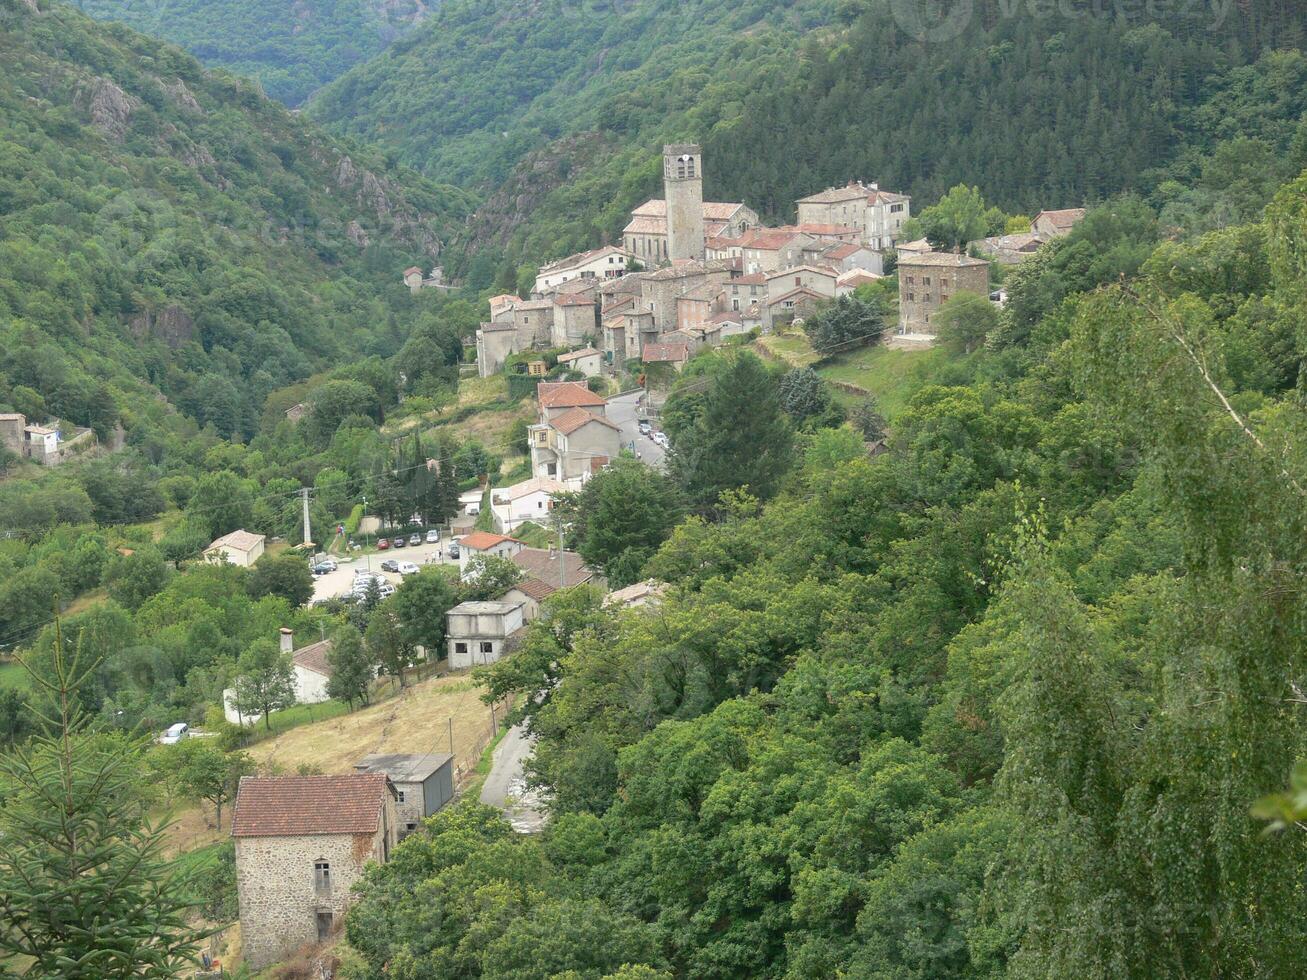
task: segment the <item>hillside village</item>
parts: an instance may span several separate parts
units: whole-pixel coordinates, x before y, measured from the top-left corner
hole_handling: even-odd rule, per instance
[[[886,338],[891,345],[928,346],[935,336],[930,317],[952,294],[990,295],[989,261],[1012,266],[1033,255],[1040,245],[1067,234],[1085,213],[1083,208],[1039,212],[1027,232],[977,240],[967,256],[935,252],[925,239],[904,243],[899,232],[911,217],[911,197],[856,180],[796,200],[797,223],[769,228],[746,203],[703,201],[704,158],[699,145],[676,144],[663,147],[664,196],[635,207],[620,242],[552,261],[539,269],[529,298],[501,294],[490,298],[490,318],[476,330],[477,369],[482,378],[499,373],[514,354],[552,349],[565,369],[587,376],[619,376],[629,364],[670,363],[679,368],[695,353],[745,333],[772,333],[814,311],[820,303],[849,294],[899,268],[899,319]],[[426,281],[415,267],[403,275],[412,289],[441,285],[438,268]]]

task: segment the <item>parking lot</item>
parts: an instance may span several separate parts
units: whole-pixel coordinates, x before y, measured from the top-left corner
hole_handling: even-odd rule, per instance
[[[440,544],[427,544],[384,551],[357,552],[351,561],[343,561],[337,556],[338,568],[334,572],[314,577],[314,601],[343,596],[350,593],[356,570],[370,570],[398,587],[403,578],[399,573],[381,571],[380,563],[390,557],[399,562],[409,561],[421,566],[428,564],[440,552],[442,564],[457,565],[457,561],[448,557],[449,537],[443,532]]]

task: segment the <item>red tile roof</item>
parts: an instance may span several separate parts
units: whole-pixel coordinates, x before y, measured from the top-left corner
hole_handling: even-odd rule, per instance
[[[423,271],[417,267],[410,267],[404,271],[403,276],[407,277],[415,273],[421,275]]]
[[[329,638],[292,651],[292,663],[330,678],[333,672],[328,660],[328,655],[333,647],[333,641]]]
[[[562,293],[557,295],[554,301],[557,306],[591,306],[595,305],[595,301],[593,297],[588,296],[575,293]]]
[[[545,408],[562,408],[606,405],[606,399],[594,393],[582,382],[542,382],[537,387],[537,395],[540,405]]]
[[[381,809],[389,789],[387,777],[382,773],[325,776],[243,777],[240,782],[231,831],[233,837],[349,834],[373,834],[378,829]]]
[[[546,549],[526,548],[512,557],[512,561],[530,577],[526,581],[536,581],[549,586],[551,591],[556,589],[559,578],[559,552]],[[587,582],[594,577],[594,571],[584,563],[583,559],[577,552],[565,551],[562,553],[565,571],[564,578],[566,585],[571,586]]]
[[[507,536],[484,531],[476,531],[459,539],[460,545],[475,550],[487,550],[503,542],[518,540]]]
[[[649,343],[644,346],[642,357],[642,361],[646,363],[656,363],[682,361],[688,359],[688,345],[681,344]]]
[[[535,578],[528,578],[513,587],[536,601],[542,601],[557,591],[556,587]]]
[[[741,244],[745,248],[774,251],[783,247],[796,236],[796,232],[783,231],[772,229],[759,229],[747,234]]]
[[[597,422],[612,429],[620,431],[620,427],[603,417],[587,411],[583,408],[577,407],[569,409],[551,420],[549,424],[558,431],[565,435],[569,435],[583,426],[592,422]]]
[[[864,249],[865,246],[855,243],[843,243],[831,247],[822,252],[822,257],[840,260],[850,257],[857,252]]]

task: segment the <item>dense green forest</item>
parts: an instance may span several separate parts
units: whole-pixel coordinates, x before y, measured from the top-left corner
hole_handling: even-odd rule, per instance
[[[190,55],[111,25],[99,25],[62,6],[36,12],[19,0],[3,0],[0,34],[0,321],[0,404],[39,420],[48,415],[95,428],[104,440],[119,422],[139,441],[175,409],[224,437],[256,432],[267,394],[351,358],[392,355],[401,347],[419,311],[399,282],[399,272],[415,261],[431,264],[469,203],[465,194],[390,168],[374,154],[342,146],[237,80],[207,75]]]
[[[143,33],[162,38],[186,48],[208,66],[257,79],[269,96],[296,107],[317,89],[372,56],[439,5],[439,0],[313,0],[307,3],[288,0],[224,0],[220,3],[192,0],[161,3],[150,0],[78,0],[74,5],[95,19],[119,21]]]
[[[554,819],[540,837],[515,835],[497,814],[471,803],[439,815],[367,879],[347,930],[371,977],[662,978],[1292,977],[1301,972],[1307,838],[1293,830],[1267,834],[1254,806],[1282,785],[1303,751],[1303,527],[1307,517],[1307,436],[1299,403],[1307,259],[1307,175],[1281,189],[1263,220],[1166,242],[1155,212],[1137,198],[1112,200],[1009,278],[1010,301],[976,352],[938,358],[889,425],[889,451],[869,458],[865,435],[799,392],[802,369],[783,374],[730,347],[695,358],[666,407],[674,488],[601,474],[583,494],[578,534],[611,557],[664,541],[639,572],[672,584],[658,608],[616,612],[584,586],[551,597],[518,653],[483,671],[494,696],[515,693],[538,744],[529,768],[549,799]],[[596,485],[611,478],[623,490],[624,513]],[[856,411],[855,424],[876,426],[874,412]]]
[[[553,258],[616,237],[631,206],[660,191],[657,146],[666,139],[696,139],[705,145],[707,198],[746,201],[773,222],[791,219],[794,198],[858,176],[930,201],[958,182],[977,183],[990,201],[1015,214],[1090,203],[1130,190],[1143,193],[1176,224],[1230,224],[1250,217],[1249,202],[1223,199],[1234,171],[1265,171],[1253,209],[1301,163],[1307,140],[1297,129],[1307,103],[1301,17],[1279,0],[1230,5],[1161,5],[1120,16],[1026,10],[1025,5],[982,0],[958,35],[918,42],[899,4],[868,0],[857,3],[689,7],[649,2],[621,6],[618,16],[594,17],[517,3],[448,5],[425,26],[322,92],[309,111],[337,129],[379,141],[419,170],[491,193],[462,242],[460,267],[481,284],[496,272],[507,287],[514,266]]]

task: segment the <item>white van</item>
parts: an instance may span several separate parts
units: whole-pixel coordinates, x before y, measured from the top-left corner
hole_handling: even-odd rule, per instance
[[[189,735],[189,726],[185,723],[176,723],[163,732],[158,740],[160,744],[169,745],[178,743]]]

